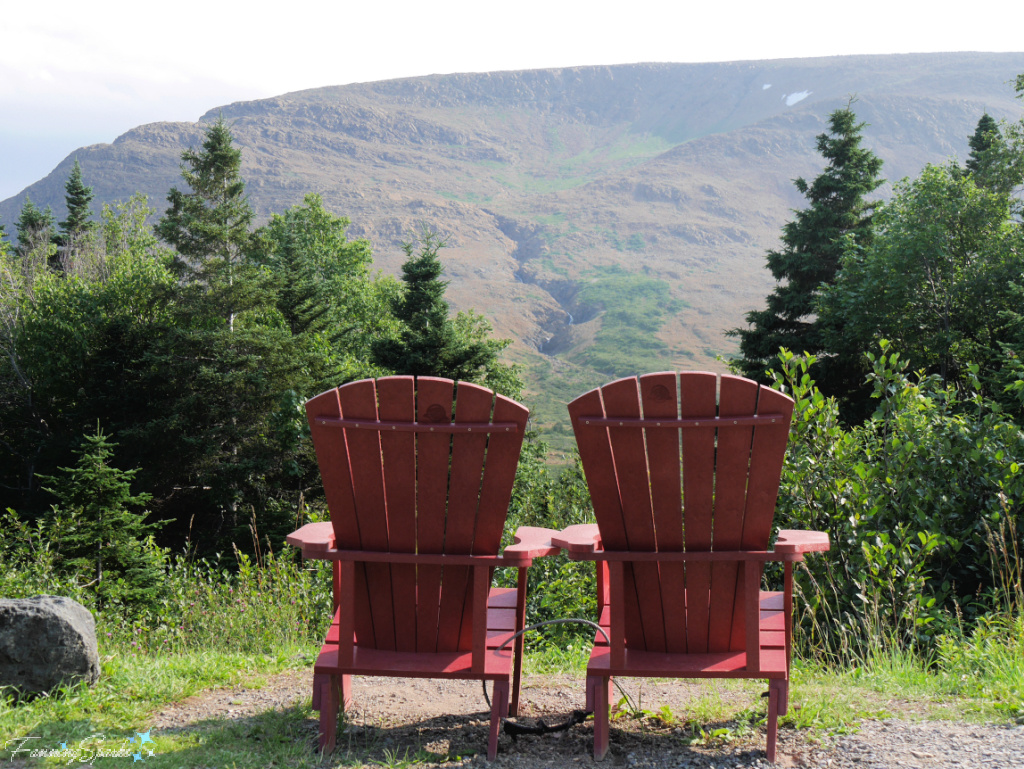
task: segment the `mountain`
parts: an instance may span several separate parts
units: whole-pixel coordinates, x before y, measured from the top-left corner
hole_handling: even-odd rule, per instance
[[[736,350],[723,331],[742,324],[744,312],[761,305],[773,285],[763,261],[793,209],[804,203],[791,182],[797,176],[812,178],[823,167],[814,145],[831,112],[856,97],[855,111],[867,124],[864,142],[884,160],[888,180],[916,175],[924,164],[967,154],[967,141],[984,111],[999,119],[1020,117],[1010,81],[1024,70],[1024,54],[956,53],[850,57],[701,64],[650,64],[432,76],[309,90],[214,108],[197,123],[158,123],[137,127],[109,143],[82,147],[25,192],[0,203],[0,221],[12,226],[25,196],[63,216],[63,185],[76,157],[99,205],[142,191],[162,210],[169,187],[181,184],[178,166],[182,149],[201,143],[204,124],[223,115],[243,152],[243,172],[253,206],[262,218],[300,202],[306,192],[319,192],[330,209],[351,219],[350,234],[371,239],[379,267],[396,274],[403,257],[399,246],[425,225],[447,237],[448,247],[442,252],[455,308],[474,308],[491,318],[498,334],[514,338],[513,356],[525,364],[543,426],[564,432],[559,403],[612,375],[666,367],[723,369],[715,357]]]

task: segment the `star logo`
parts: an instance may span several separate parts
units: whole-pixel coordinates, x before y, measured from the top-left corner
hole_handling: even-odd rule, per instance
[[[155,743],[150,736],[151,730],[144,733],[136,733],[140,739],[140,745],[144,745],[146,742]]]
[[[133,755],[133,764],[134,762],[143,761],[142,757],[140,753],[136,753],[134,754]]]
[[[67,750],[67,744],[68,743],[64,742],[62,743],[61,744],[61,749],[63,750]]]

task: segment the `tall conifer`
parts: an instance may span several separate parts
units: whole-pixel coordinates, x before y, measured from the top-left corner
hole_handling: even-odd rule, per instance
[[[83,181],[80,163],[76,158],[73,168],[65,185],[65,199],[68,211],[67,219],[59,223],[59,241],[61,245],[66,245],[74,239],[76,234],[90,230],[95,227],[95,223],[91,221],[92,212],[90,207],[93,197],[93,188],[85,185]]]
[[[736,365],[744,375],[759,379],[775,364],[780,346],[798,352],[819,353],[822,349],[822,331],[815,315],[815,302],[821,285],[833,283],[849,239],[863,245],[871,238],[871,218],[875,203],[866,202],[865,197],[883,184],[879,174],[883,163],[872,151],[861,146],[863,123],[858,123],[850,104],[829,116],[829,131],[817,136],[817,149],[828,162],[822,173],[809,184],[801,177],[793,182],[809,203],[808,207],[794,213],[794,219],[784,226],[782,237],[783,249],[767,253],[767,265],[778,284],[768,297],[766,309],[747,313],[748,328],[734,329],[729,334],[739,337],[742,357]]]

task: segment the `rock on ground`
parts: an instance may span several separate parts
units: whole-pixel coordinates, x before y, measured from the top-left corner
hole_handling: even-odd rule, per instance
[[[83,679],[92,685],[99,679],[100,667],[93,615],[82,605],[68,598],[57,596],[37,596],[26,599],[0,599],[0,686],[13,687],[23,694],[47,693],[63,683],[73,683]]]

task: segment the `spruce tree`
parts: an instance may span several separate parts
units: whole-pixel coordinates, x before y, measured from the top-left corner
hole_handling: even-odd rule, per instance
[[[748,328],[734,329],[728,334],[740,337],[741,358],[735,365],[746,376],[764,381],[766,371],[775,365],[780,346],[796,352],[820,353],[823,349],[822,330],[815,315],[815,304],[821,285],[833,283],[845,249],[852,243],[863,245],[870,241],[872,212],[876,204],[864,201],[866,197],[884,182],[878,175],[883,163],[872,151],[861,146],[864,123],[858,123],[851,104],[834,112],[829,116],[829,131],[817,136],[817,150],[828,162],[824,170],[809,184],[801,177],[793,183],[808,201],[808,207],[795,212],[794,219],[784,226],[782,237],[783,249],[768,252],[767,265],[778,284],[768,297],[766,309],[747,313]]]
[[[514,398],[521,386],[513,368],[498,362],[498,355],[510,342],[490,338],[490,325],[480,316],[470,313],[461,313],[454,320],[449,317],[449,307],[444,297],[448,282],[441,279],[444,270],[437,255],[444,242],[433,233],[425,232],[417,243],[411,242],[402,245],[408,260],[402,265],[404,292],[392,302],[392,311],[401,324],[399,336],[377,340],[372,347],[373,362],[398,374],[443,377],[459,380],[483,382]]]
[[[84,184],[79,161],[76,159],[72,170],[65,185],[65,199],[68,211],[67,219],[59,223],[59,230],[58,243],[63,246],[68,246],[80,234],[94,229],[95,223],[91,221],[92,212],[90,207],[93,197],[93,188]]]
[[[54,218],[51,207],[47,206],[45,210],[40,210],[27,195],[20,211],[18,219],[15,224],[18,244],[17,249],[22,256],[26,256],[34,250],[42,246],[49,248],[54,239]]]
[[[109,464],[116,445],[98,428],[94,434],[85,436],[85,446],[75,453],[79,459],[74,467],[61,467],[62,477],[42,476],[53,485],[48,490],[60,500],[55,509],[58,531],[62,532],[56,543],[63,570],[80,576],[93,586],[101,605],[116,600],[131,604],[153,604],[161,593],[163,577],[163,552],[153,544],[152,533],[160,528],[162,522],[145,522],[148,512],[137,512],[151,499],[149,494],[132,495],[129,488],[137,470],[121,470]]]
[[[157,235],[177,250],[176,270],[187,282],[200,286],[218,297],[219,309],[229,328],[233,328],[235,316],[251,301],[249,276],[241,274],[252,269],[246,258],[252,241],[250,230],[254,215],[245,192],[245,185],[240,175],[241,151],[234,146],[230,129],[221,118],[207,129],[201,150],[187,149],[182,155],[181,175],[191,189],[188,193],[172,187],[168,195],[169,207],[155,228]]]
[[[985,152],[991,149],[996,143],[1000,134],[997,122],[986,111],[979,120],[975,132],[968,140],[970,151],[965,166],[968,172],[977,177],[984,167],[983,157]]]

